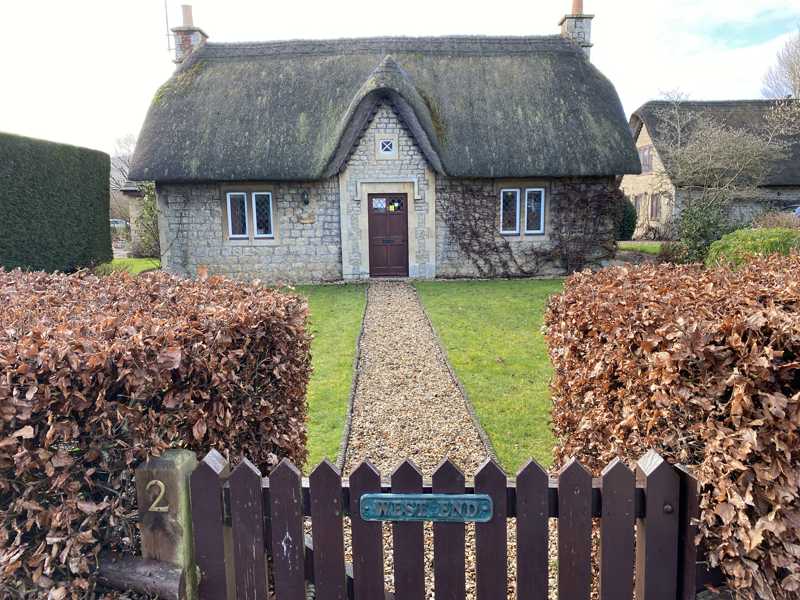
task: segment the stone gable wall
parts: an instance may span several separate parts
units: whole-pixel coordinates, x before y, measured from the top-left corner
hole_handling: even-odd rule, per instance
[[[348,279],[369,277],[368,225],[366,205],[368,193],[408,193],[409,240],[409,276],[414,277],[434,277],[436,271],[435,248],[435,197],[434,176],[416,142],[388,103],[383,103],[378,107],[374,117],[357,143],[340,176],[344,276]],[[397,158],[381,158],[377,151],[377,142],[383,138],[397,140]]]
[[[207,267],[209,274],[218,274],[241,279],[261,279],[270,283],[334,281],[342,279],[338,191],[337,180],[333,179],[317,182],[281,182],[258,184],[179,184],[159,185],[157,191],[160,213],[159,229],[162,241],[162,265],[165,270],[181,275],[196,276],[199,265]],[[271,191],[273,196],[273,218],[275,222],[275,240],[228,240],[225,191],[245,191]],[[305,206],[302,201],[302,191],[309,193],[309,205]]]

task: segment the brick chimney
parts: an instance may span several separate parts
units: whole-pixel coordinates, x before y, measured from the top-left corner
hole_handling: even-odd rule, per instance
[[[588,59],[593,45],[591,42],[591,23],[594,15],[584,14],[583,0],[573,0],[572,7],[572,13],[563,17],[559,24],[561,28],[561,35],[566,38],[570,39],[579,45],[584,51]]]
[[[178,64],[184,61],[195,49],[203,44],[208,39],[208,35],[204,31],[193,24],[192,9],[191,5],[182,5],[183,24],[179,27],[175,27],[170,30],[174,33],[175,45],[175,55],[174,62]]]

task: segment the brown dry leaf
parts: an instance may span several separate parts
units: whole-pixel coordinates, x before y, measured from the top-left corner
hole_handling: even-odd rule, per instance
[[[32,439],[35,435],[33,427],[28,425],[13,433],[11,437],[17,438],[28,439]]]

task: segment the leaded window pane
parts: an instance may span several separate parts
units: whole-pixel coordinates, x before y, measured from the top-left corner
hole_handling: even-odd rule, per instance
[[[501,193],[501,231],[505,233],[518,233],[518,228],[519,190],[503,190]]]
[[[273,225],[271,199],[271,194],[267,193],[254,193],[253,197],[255,221],[256,228],[255,235],[259,237],[269,237],[273,235]]]
[[[526,232],[544,232],[544,194],[543,190],[526,190]]]
[[[244,237],[248,236],[247,223],[246,194],[242,193],[232,193],[228,195],[228,201],[230,237]]]

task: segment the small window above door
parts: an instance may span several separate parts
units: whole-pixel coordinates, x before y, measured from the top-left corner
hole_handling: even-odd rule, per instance
[[[392,160],[398,158],[398,136],[394,134],[377,134],[375,140],[375,151],[376,159],[381,160]]]

